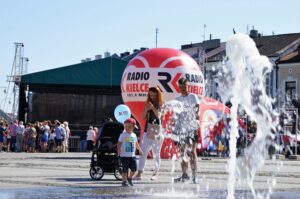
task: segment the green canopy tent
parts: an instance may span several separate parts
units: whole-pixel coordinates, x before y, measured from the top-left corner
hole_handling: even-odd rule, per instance
[[[19,119],[27,121],[44,120],[48,119],[53,120],[53,119],[68,120],[77,123],[97,123],[100,118],[107,117],[111,117],[114,108],[117,104],[122,103],[120,84],[123,72],[128,62],[122,60],[117,58],[109,57],[102,59],[96,60],[77,64],[39,72],[23,75],[21,79],[19,105]]]

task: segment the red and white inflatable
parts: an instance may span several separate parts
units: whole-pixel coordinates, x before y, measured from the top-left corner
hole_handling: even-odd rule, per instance
[[[183,52],[175,49],[167,48],[154,48],[142,52],[135,57],[129,62],[124,71],[121,82],[122,97],[124,102],[130,109],[132,114],[138,121],[140,125],[142,135],[144,130],[145,122],[141,118],[142,111],[146,100],[149,87],[157,86],[162,90],[165,101],[171,100],[180,95],[180,91],[177,82],[180,77],[186,77],[189,81],[188,88],[189,92],[197,94],[202,98],[204,94],[204,80],[203,75],[199,66],[190,56]]]

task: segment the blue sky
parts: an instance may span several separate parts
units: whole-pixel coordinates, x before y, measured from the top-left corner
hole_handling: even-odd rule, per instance
[[[219,38],[224,42],[232,33],[232,27],[238,32],[246,33],[247,25],[251,28],[253,26],[265,35],[271,35],[273,30],[276,34],[295,33],[300,31],[300,14],[299,10],[300,0],[275,1],[269,0],[250,0],[246,1],[236,0],[155,0],[151,1],[131,0],[113,0],[109,1],[97,0],[0,0],[0,104],[3,98],[3,86],[7,86],[6,77],[10,72],[13,61],[14,51],[14,42],[23,42],[25,46],[24,51],[25,56],[29,58],[29,73],[77,63],[82,59],[88,57],[93,58],[97,54],[102,54],[107,50],[113,53],[120,53],[128,50],[132,52],[133,48],[148,47],[155,47],[155,28],[159,28],[158,47],[169,47],[179,49],[182,44],[201,42],[203,40],[204,24],[206,24],[206,39],[211,33],[213,38]]]

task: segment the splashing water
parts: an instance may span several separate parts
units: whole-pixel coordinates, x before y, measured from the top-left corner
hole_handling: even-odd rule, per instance
[[[229,59],[223,63],[223,67],[219,77],[219,90],[218,90],[223,102],[229,101],[232,103],[230,120],[230,159],[228,163],[229,168],[228,187],[228,193],[227,198],[230,199],[234,198],[236,180],[238,177],[244,180],[250,186],[252,193],[255,198],[263,197],[268,198],[271,191],[263,196],[255,192],[253,185],[253,183],[256,171],[264,164],[264,160],[267,150],[268,141],[273,139],[272,129],[275,130],[278,122],[277,119],[277,114],[272,107],[273,99],[266,94],[264,83],[265,75],[271,71],[271,66],[272,66],[267,57],[260,55],[253,40],[247,35],[238,33],[229,38],[226,45],[226,52]],[[252,120],[257,123],[257,131],[256,136],[253,142],[246,150],[244,156],[238,159],[236,157],[236,144],[238,136],[238,120],[237,122],[238,112],[241,109],[245,110]],[[273,182],[272,184],[277,184]]]
[[[198,129],[199,128],[199,124],[196,119],[196,112],[192,106],[187,104],[183,104],[182,102],[176,100],[172,100],[165,103],[160,112],[159,115],[164,115],[169,113],[171,117],[168,119],[166,128],[163,132],[168,132],[168,129],[172,131],[172,134],[166,134],[165,136],[172,139],[177,142],[181,140],[184,140],[185,137],[189,136],[189,133],[193,132],[194,129]]]
[[[227,199],[233,199],[236,195],[235,190],[240,184],[245,183],[250,187],[252,194],[254,198],[269,198],[273,187],[277,184],[273,175],[266,183],[270,186],[268,190],[264,192],[259,192],[254,189],[254,180],[257,170],[263,166],[265,158],[267,154],[267,149],[270,145],[274,145],[274,136],[272,132],[278,130],[278,113],[273,109],[272,104],[274,100],[268,96],[265,90],[265,78],[267,74],[271,72],[272,66],[267,57],[260,55],[253,40],[247,35],[238,33],[229,38],[226,45],[227,60],[222,63],[221,68],[218,66],[218,92],[221,97],[223,102],[230,101],[232,104],[230,118],[230,139],[229,144],[230,150],[230,158],[228,162],[228,168]],[[176,122],[180,121],[181,124],[180,129],[183,131],[188,131],[187,129],[195,124],[195,118],[179,117],[181,113],[187,111],[182,103],[175,100],[171,100],[166,103],[160,112],[161,116],[169,112],[172,117],[168,122],[164,133],[166,138],[170,138],[176,141],[183,135],[178,135],[165,132],[176,131]],[[238,131],[239,125],[237,120],[239,111],[245,111],[252,121],[256,121],[257,129],[255,138],[245,151],[243,157],[236,158],[237,150],[237,139],[239,135]],[[173,155],[171,174],[174,175],[176,157]],[[180,159],[187,162],[190,160],[183,155]]]
[[[173,140],[183,147],[179,147],[181,151],[179,157],[179,161],[189,162],[192,150],[192,146],[191,142],[189,138],[194,137],[194,130],[199,128],[199,122],[197,121],[196,110],[194,105],[181,102],[177,100],[173,100],[166,102],[160,111],[159,115],[164,115],[169,114],[169,119],[167,120],[167,124],[163,132],[165,138],[169,138]],[[173,174],[175,169],[175,164],[176,156],[174,153],[172,157],[172,169],[171,174]],[[167,133],[171,131],[173,133]]]

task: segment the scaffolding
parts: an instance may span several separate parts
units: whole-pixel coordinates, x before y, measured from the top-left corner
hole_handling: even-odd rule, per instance
[[[10,111],[9,110],[9,105],[12,104],[12,105],[11,114],[12,119],[16,119],[18,118],[19,98],[19,93],[21,78],[22,75],[26,72],[27,68],[27,63],[29,60],[28,58],[24,58],[24,44],[19,42],[15,42],[15,53],[10,75],[7,78],[8,85],[6,90],[7,90],[4,102],[3,109],[6,112]],[[10,87],[13,82],[12,89]],[[8,105],[6,105],[7,100],[8,101]],[[13,99],[12,103],[11,102],[12,97]]]

